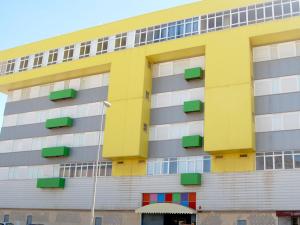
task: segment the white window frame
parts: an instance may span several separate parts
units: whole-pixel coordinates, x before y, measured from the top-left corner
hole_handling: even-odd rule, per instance
[[[88,41],[80,43],[79,59],[89,57],[91,52],[91,41]]]
[[[58,49],[53,49],[49,51],[49,53],[47,65],[50,65],[57,64],[58,60]]]
[[[33,67],[32,67],[33,69],[42,67],[43,63],[43,60],[44,56],[43,52],[39,53],[38,53],[34,55]]]
[[[66,62],[71,61],[73,60],[75,48],[75,45],[68,45],[70,46],[65,46],[63,52],[63,57],[62,62]]]
[[[22,57],[20,58],[19,71],[20,72],[28,70],[30,57],[28,56],[24,56],[26,57]]]

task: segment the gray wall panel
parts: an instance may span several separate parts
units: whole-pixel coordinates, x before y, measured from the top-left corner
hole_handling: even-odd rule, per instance
[[[184,113],[183,110],[183,106],[174,106],[170,107],[167,107],[151,109],[151,125],[169,124],[172,123],[188,122],[193,121],[199,121],[204,119],[204,114],[199,112],[189,113]]]
[[[255,78],[253,79],[262,79],[278,77],[284,76],[295,75],[300,74],[300,56],[296,57],[286,58],[274,60],[259,62],[254,63],[254,70]]]
[[[300,195],[298,195],[300,183],[300,175],[299,170],[281,170],[277,171],[261,171],[234,173],[219,173],[203,174],[203,181],[201,186],[186,186],[180,185],[180,175],[160,176],[110,177],[102,177],[98,180],[97,193],[96,209],[101,210],[133,210],[141,206],[141,193],[148,193],[192,192],[197,192],[197,205],[201,206],[203,211],[234,210],[238,211],[243,210],[300,210]],[[36,189],[36,180],[20,180],[0,181],[0,208],[19,208],[42,209],[90,209],[93,183],[93,178],[75,178],[71,179],[66,179],[66,186],[64,190]]]
[[[172,140],[154,141],[150,141],[149,144],[149,152],[148,154],[149,158],[155,158],[174,157],[195,156],[203,155],[206,153],[204,153],[202,148],[192,148],[186,149],[182,147],[181,143],[181,139],[175,139],[177,140]]]
[[[275,113],[287,112],[300,111],[300,92],[295,92],[293,93],[289,93],[273,95],[263,96],[259,96],[255,97],[255,107],[256,115],[268,114]]]
[[[0,141],[6,140],[17,139],[29,138],[36,137],[42,137],[47,136],[67,134],[78,133],[86,132],[99,131],[100,129],[101,116],[95,116],[91,117],[87,117],[79,118],[74,119],[73,126],[71,127],[66,127],[50,129],[45,128],[45,123],[39,123],[19,126],[7,127],[2,128],[0,137]],[[105,115],[104,118],[105,120]]]
[[[101,87],[83,90],[78,91],[77,93],[77,97],[74,99],[68,99],[61,101],[57,101],[53,102],[48,99],[48,96],[31,99],[24,100],[6,103],[6,106],[4,114],[7,115],[27,112],[43,110],[68,106],[78,105],[97,102],[102,101],[107,99],[108,92],[108,88],[107,86],[105,87]]]
[[[266,132],[262,133],[256,133],[256,150],[257,152],[278,151],[282,151],[299,150],[300,148],[300,130],[289,130],[287,131]]]
[[[181,90],[204,87],[204,80],[198,80],[198,79],[190,81],[186,81],[183,74],[177,74],[179,75],[174,75],[162,77],[154,78],[152,80],[152,94]]]
[[[1,153],[0,156],[0,167],[21,166],[37,165],[54,164],[60,164],[70,162],[80,162],[95,161],[96,159],[97,151],[99,147],[97,146],[88,146],[86,147],[81,147],[71,148],[70,156],[66,157],[62,157],[44,158],[41,157],[41,151],[29,151],[19,152]],[[101,154],[100,156],[102,160],[102,158]],[[102,146],[101,149],[102,151]]]

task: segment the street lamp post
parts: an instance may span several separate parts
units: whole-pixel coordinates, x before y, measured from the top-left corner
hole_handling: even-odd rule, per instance
[[[93,194],[92,201],[91,214],[90,225],[93,225],[95,216],[95,212],[96,196],[97,186],[99,167],[99,162],[101,145],[103,137],[103,131],[104,117],[105,109],[111,107],[111,103],[107,101],[105,101],[104,100],[103,105],[101,112],[101,120],[100,127],[99,144],[97,153],[96,166],[96,172],[94,173],[93,186]]]

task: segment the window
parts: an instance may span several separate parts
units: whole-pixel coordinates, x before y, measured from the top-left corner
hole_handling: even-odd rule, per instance
[[[123,33],[116,35],[115,42],[115,48],[116,52],[118,50],[125,49],[126,47],[127,37],[127,33]]]
[[[0,61],[0,74],[5,74],[6,69],[7,65],[7,62],[6,61],[2,61],[1,63]]]
[[[21,57],[20,62],[19,72],[26,71],[28,68],[29,60],[29,56],[25,56],[27,57]]]
[[[38,68],[42,66],[43,57],[43,53],[39,53],[34,55],[34,59],[33,68]]]
[[[3,221],[5,222],[9,222],[9,215],[5,214],[7,215],[4,215],[4,217]]]
[[[237,220],[237,225],[247,225],[247,221],[245,220]]]
[[[100,217],[95,217],[95,225],[102,225],[102,218]]]
[[[294,151],[287,151],[283,152],[278,152],[258,153],[256,155],[256,170],[270,170],[289,169],[300,168],[300,152]]]
[[[256,158],[256,170],[264,170],[264,156],[262,155],[263,156],[258,155]]]
[[[293,2],[292,3],[292,11],[293,15],[300,15],[300,2],[299,1],[295,1]]]
[[[58,49],[53,49],[55,50],[50,50],[49,53],[48,61],[48,65],[56,64],[57,63],[58,55]]]
[[[74,45],[69,45],[71,46],[66,46],[64,49],[63,63],[64,62],[65,62],[73,60],[74,52]]]
[[[86,41],[88,42],[84,42],[80,44],[80,53],[79,58],[81,58],[88,57],[90,53],[91,47],[91,41]]]
[[[206,172],[210,172],[210,157],[208,156],[198,156],[196,157],[186,157],[174,158],[154,159],[148,160],[147,165],[147,174],[150,175],[165,175],[183,173],[194,173],[196,172],[201,173]]]
[[[32,223],[32,215],[28,215],[26,221],[26,225],[31,225]]]
[[[15,66],[15,61],[17,60],[13,59],[12,60],[8,60],[7,62],[5,75],[6,74],[10,74],[14,72]]]
[[[62,164],[60,167],[60,177],[70,178],[77,177],[93,177],[96,172],[96,164],[92,162],[88,162],[90,163],[80,163]],[[98,165],[98,170],[97,175],[100,176],[111,176],[112,168],[112,163],[110,162],[100,162]]]
[[[97,46],[97,50],[96,54],[99,55],[97,54],[102,54],[107,53],[108,47],[108,38],[106,37],[107,38],[102,38],[98,39]]]

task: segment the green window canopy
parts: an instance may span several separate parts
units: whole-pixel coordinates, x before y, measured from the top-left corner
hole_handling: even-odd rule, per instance
[[[43,158],[53,157],[68,156],[69,156],[70,152],[70,148],[65,146],[59,146],[61,147],[56,147],[44,148],[43,147],[42,152],[41,154]]]
[[[203,111],[203,107],[204,103],[199,100],[194,100],[192,101],[185,101],[184,103],[183,110],[185,113],[194,112],[201,112]]]
[[[184,77],[186,80],[201,79],[203,78],[204,72],[202,68],[201,67],[197,67],[195,68],[185,69],[184,73]]]
[[[203,176],[199,173],[183,173],[180,178],[181,180],[181,185],[201,185],[202,177]]]
[[[65,178],[41,178],[37,179],[37,188],[64,188],[65,186]]]
[[[66,99],[73,98],[75,98],[77,94],[77,91],[73,89],[66,89],[64,90],[63,90],[51,92],[49,96],[48,95],[49,100],[54,101]]]
[[[48,119],[46,122],[45,127],[49,129],[57,128],[62,127],[72,127],[73,125],[73,119],[69,117],[64,117],[60,118]]]
[[[186,136],[182,137],[182,147],[185,148],[189,148],[202,147],[203,145],[203,137],[202,137],[199,135],[193,135],[191,136]]]

